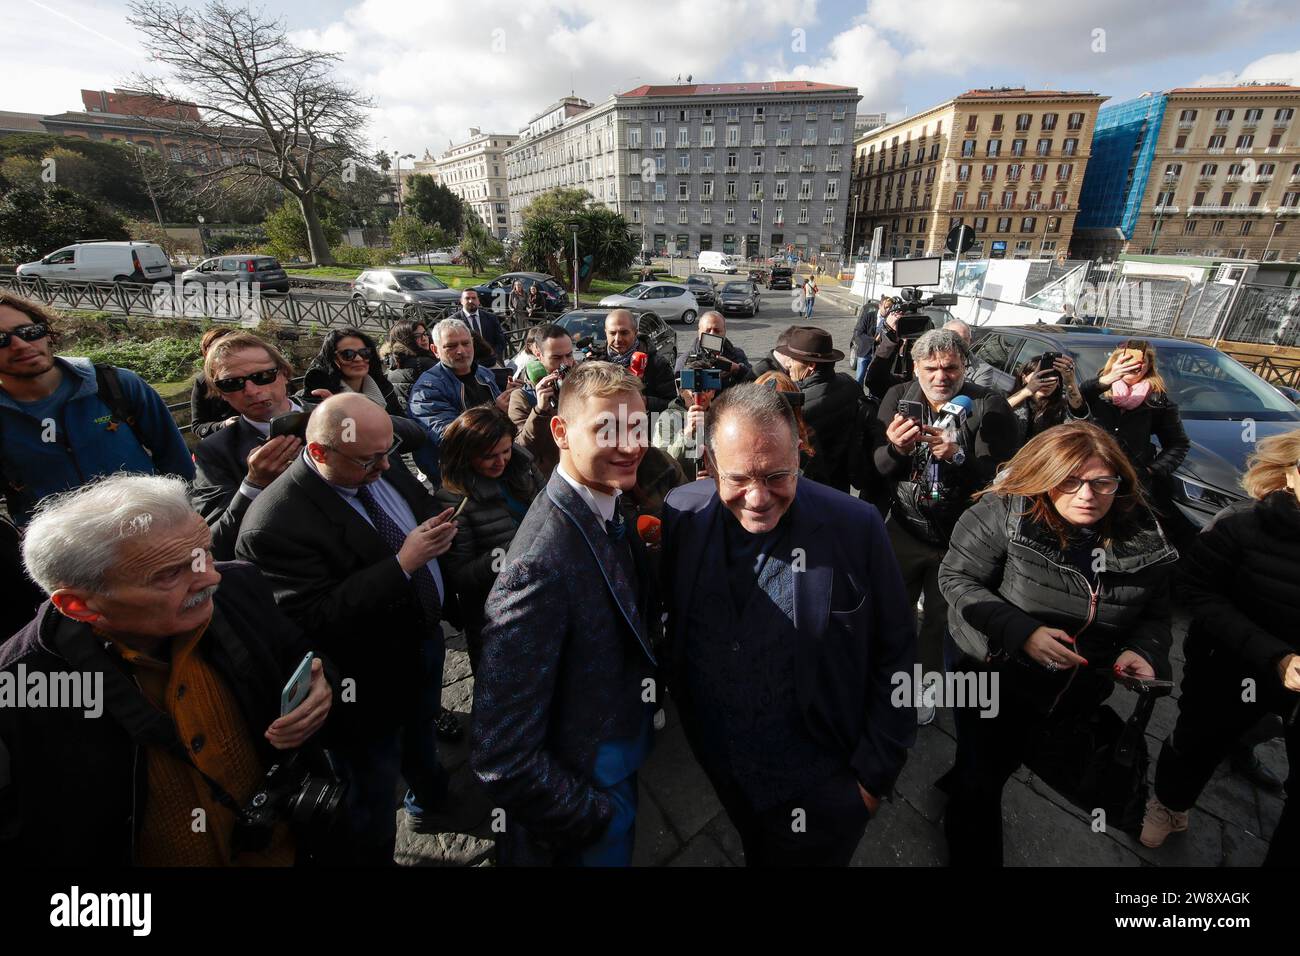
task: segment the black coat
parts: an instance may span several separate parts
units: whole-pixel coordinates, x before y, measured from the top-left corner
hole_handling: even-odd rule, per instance
[[[959,649],[980,661],[999,661],[1017,655],[1027,638],[1040,626],[1059,628],[1079,638],[1074,648],[1094,668],[1108,668],[1123,650],[1133,650],[1151,664],[1158,678],[1170,678],[1169,651],[1172,641],[1169,587],[1177,552],[1170,546],[1149,511],[1142,509],[1131,530],[1104,551],[1094,612],[1089,614],[1093,593],[1083,572],[1069,565],[1054,532],[1023,514],[1030,508],[1024,497],[987,494],[960,517],[938,574],[940,588],[948,600],[948,628]],[[1071,669],[1052,674],[1022,654],[1017,658],[1034,672],[1046,698],[1061,690],[1070,681]]]
[[[210,397],[208,393],[208,384],[201,372],[195,377],[192,388],[190,404],[191,420],[191,431],[201,439],[225,427],[226,419],[236,414],[229,404],[221,397]]]
[[[878,319],[878,304],[867,303],[863,306],[860,312],[852,334],[852,344],[854,352],[857,358],[867,358],[871,356],[875,348],[875,329]]]
[[[0,766],[12,773],[12,783],[0,786],[0,857],[15,866],[100,867],[130,865],[147,795],[146,746],[166,746],[177,738],[174,724],[145,698],[115,655],[109,654],[87,625],[65,618],[46,601],[30,624],[0,648],[0,671],[14,672],[22,664],[28,673],[81,672],[103,673],[103,716],[88,720],[81,709],[0,707]],[[275,753],[262,733],[279,715],[281,690],[308,650],[321,651],[279,610],[258,570],[244,563],[218,563],[223,578],[214,596],[214,616],[198,647],[205,660],[217,671],[236,700],[257,752],[268,767]],[[326,676],[337,688],[337,673],[327,664]]]
[[[860,402],[864,397],[861,386],[851,376],[835,372],[832,365],[821,364],[816,371],[798,383],[805,400],[802,412],[804,420],[812,433],[811,440],[816,454],[809,459],[803,472],[806,477],[847,493],[850,486],[849,467],[853,441],[865,438],[855,427],[858,418]]]
[[[456,518],[458,529],[452,545],[443,562],[457,595],[466,628],[481,629],[483,624],[483,608],[504,556],[521,524],[507,507],[498,485],[474,475],[469,488],[469,501]],[[516,444],[501,479],[512,496],[527,507],[546,483],[534,463],[533,456],[525,449]],[[438,510],[459,506],[465,496],[444,487],[434,494]]]
[[[648,360],[643,378],[644,394],[648,413],[661,412],[667,408],[669,404],[677,398],[677,392],[675,374],[672,365],[667,358],[654,351],[647,352]],[[609,361],[609,353],[607,349],[604,353],[592,354],[591,359]],[[642,348],[639,341],[638,349]]]
[[[597,752],[603,743],[636,739],[646,717],[643,682],[654,677],[653,631],[659,620],[658,601],[637,535],[629,535],[635,561],[635,578],[630,580],[597,516],[556,471],[536,500],[515,536],[487,603],[481,663],[477,673],[472,721],[470,766],[495,802],[506,811],[506,829],[498,844],[499,860],[512,863],[537,863],[553,861],[556,849],[575,849],[599,840],[613,813],[612,799],[595,785]]]
[[[775,357],[775,352],[769,351],[767,356],[752,363],[752,372],[755,379],[770,371],[779,372],[783,374],[787,374],[784,368]]]
[[[420,692],[420,650],[424,639],[442,639],[438,623],[426,623],[413,585],[378,532],[300,457],[253,502],[244,516],[235,551],[239,558],[257,564],[270,584],[277,604],[299,626],[311,633],[316,646],[334,660],[344,678],[356,679],[356,700],[340,710],[343,726],[398,727]],[[404,468],[390,467],[384,477],[410,505],[416,522],[425,521],[438,512],[432,497]]]
[[[1291,489],[1281,489],[1260,500],[1244,500],[1221,511],[1199,535],[1180,568],[1174,594],[1191,615],[1188,641],[1204,642],[1225,649],[1256,673],[1261,693],[1281,691],[1276,665],[1284,655],[1300,652],[1300,636],[1294,623],[1300,603],[1300,505]]]
[[[302,394],[305,402],[319,402],[311,394],[314,390],[325,389],[334,394],[344,393],[344,386],[341,371],[332,364],[328,369],[313,365],[305,374]],[[398,397],[391,382],[382,371],[378,374],[373,373],[373,362],[371,376],[375,381],[385,400],[386,409],[391,416],[405,417],[407,413],[405,405]]]
[[[1102,397],[1103,387],[1095,377],[1080,386],[1094,423],[1115,437],[1128,456],[1144,485],[1160,494],[1189,451],[1190,441],[1181,423],[1178,406],[1163,395],[1153,393],[1138,407],[1128,411],[1120,409],[1107,398]],[[1151,440],[1153,436],[1159,439],[1161,449],[1158,453]]]
[[[500,317],[495,313],[481,306],[476,314],[481,332],[480,338],[494,353],[498,366],[511,357]],[[473,332],[474,324],[467,313],[462,308],[446,317],[463,321]]]
[[[865,374],[864,383],[873,396],[882,397],[893,387],[910,382],[913,378],[900,371],[895,371],[895,363],[900,342],[895,332],[886,326],[876,340],[873,353]]]
[[[393,342],[388,344],[389,352],[387,358],[389,367],[386,373],[386,377],[396,393],[399,403],[404,413],[408,410],[411,387],[421,374],[433,366],[438,361],[429,354],[415,354],[400,343]]]
[[[233,559],[242,520],[254,500],[240,493],[240,487],[247,475],[247,459],[254,449],[267,440],[241,416],[235,424],[212,434],[200,442],[194,452],[196,478],[193,487],[195,506],[212,531],[212,552],[219,561]],[[428,435],[419,424],[408,418],[391,416],[395,436],[400,442],[397,454],[412,453],[427,442]],[[402,467],[395,457],[392,461],[396,468]],[[308,411],[316,406],[306,405]]]
[[[1005,398],[1000,392],[969,383],[964,384],[958,394],[968,396],[974,405],[959,434],[967,459],[960,466],[947,462],[941,463],[941,480],[948,490],[947,498],[936,507],[928,505],[924,485],[911,480],[914,457],[900,455],[887,440],[886,431],[902,400],[917,401],[929,407],[919,383],[912,380],[892,387],[881,401],[873,427],[871,442],[876,470],[891,487],[891,516],[921,540],[942,544],[946,542],[958,517],[973,494],[991,482],[999,467],[1011,459],[1017,450],[1018,424]]]

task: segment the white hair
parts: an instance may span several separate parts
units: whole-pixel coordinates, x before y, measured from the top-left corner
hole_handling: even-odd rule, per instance
[[[441,319],[431,330],[431,338],[436,346],[441,347],[444,335],[448,332],[457,331],[462,331],[469,335],[471,330],[462,320],[452,317]]]
[[[117,473],[64,493],[47,497],[39,503],[23,537],[22,554],[27,573],[48,594],[62,587],[94,592],[103,588],[105,576],[116,560],[121,540],[156,529],[170,529],[196,516],[185,481],[175,477]]]

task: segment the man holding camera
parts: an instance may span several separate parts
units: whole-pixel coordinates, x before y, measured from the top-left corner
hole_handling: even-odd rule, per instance
[[[942,644],[946,620],[946,602],[938,584],[938,570],[957,519],[969,505],[971,495],[991,482],[999,464],[1008,461],[1016,451],[1017,424],[1006,399],[1000,393],[965,381],[970,356],[964,339],[950,330],[931,330],[919,336],[910,347],[916,380],[891,387],[884,395],[875,424],[875,468],[891,487],[888,529],[913,608],[924,592],[924,617],[919,639],[923,673],[943,673]],[[925,724],[933,720],[933,707],[918,707],[918,723]]]
[[[558,406],[558,398],[563,378],[575,365],[573,340],[567,330],[554,323],[538,327],[535,340],[538,358],[524,366],[528,384],[511,392],[508,415],[519,430],[516,442],[532,453],[535,463],[543,476],[549,478],[559,459],[559,452],[550,429],[550,422]]]
[[[678,375],[685,366],[687,357],[704,356],[711,360],[712,366],[721,373],[722,389],[754,379],[753,370],[744,351],[732,343],[726,336],[725,318],[718,311],[708,311],[700,315],[697,328],[698,335],[691,352],[679,359],[676,371]]]
[[[310,846],[283,821],[255,833],[238,821],[270,769],[313,741],[330,712],[334,694],[321,657],[312,659],[307,696],[289,708],[286,686],[312,648],[300,630],[280,612],[258,570],[245,563],[214,563],[209,548],[212,534],[192,506],[182,479],[119,473],[42,502],[26,530],[23,559],[28,573],[49,596],[31,623],[0,648],[0,677],[26,689],[38,674],[48,687],[80,690],[67,699],[46,699],[36,706],[0,706],[0,855],[13,866],[284,866],[329,846]]]
[[[687,356],[679,377],[679,395],[655,421],[652,439],[653,447],[661,449],[680,466],[686,481],[694,481],[700,473],[705,419],[711,403],[722,389],[722,375],[709,356],[693,354]]]

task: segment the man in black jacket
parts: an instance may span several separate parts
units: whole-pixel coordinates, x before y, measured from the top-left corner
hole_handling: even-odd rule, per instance
[[[938,586],[938,570],[957,519],[969,505],[972,494],[991,483],[998,467],[1016,452],[1017,429],[1015,418],[1005,398],[999,393],[964,381],[969,355],[963,338],[950,330],[931,330],[918,337],[911,347],[916,379],[890,387],[881,402],[873,434],[874,462],[879,473],[891,487],[890,514],[887,525],[913,608],[924,592],[924,620],[920,630],[920,653],[924,673],[943,673],[942,642],[946,619],[946,601]],[[972,408],[959,425],[941,410],[957,396],[969,398]],[[933,707],[918,707],[918,719],[924,724],[933,719]],[[898,412],[904,400],[920,413],[908,418]]]
[[[625,368],[631,369],[633,357],[641,350],[638,343],[636,319],[628,309],[614,309],[605,317],[606,352],[602,355],[594,355],[590,358],[607,361]],[[639,374],[644,384],[644,401],[650,413],[662,412],[677,396],[673,366],[665,357],[656,352],[648,352],[646,365],[643,372]]]
[[[598,866],[630,864],[638,799],[636,774],[652,744],[654,711],[659,707],[652,636],[660,617],[644,550],[619,499],[635,485],[648,430],[640,380],[608,362],[586,361],[566,378],[552,424],[561,460],[516,533],[488,599],[473,711],[471,768],[505,812],[505,831],[498,836],[498,860],[501,864]]]
[[[448,777],[437,757],[433,722],[438,714],[445,647],[440,625],[446,592],[437,558],[448,550],[456,529],[449,509],[437,515],[433,499],[409,472],[389,465],[396,447],[390,416],[363,395],[354,393],[330,397],[315,410],[308,425],[305,451],[275,483],[256,498],[244,518],[236,547],[236,555],[261,567],[282,610],[308,632],[338,665],[344,682],[336,748],[350,783],[348,803],[355,862],[391,866],[396,832],[393,799],[400,773],[410,786],[405,805],[415,827],[423,824],[423,811],[438,808],[447,798]]]
[[[721,372],[723,389],[752,380],[754,373],[744,350],[733,344],[726,336],[725,318],[718,311],[707,311],[699,316],[696,339],[690,351],[679,356],[674,371],[678,377],[691,356],[707,355],[712,361],[712,366]],[[701,337],[707,334],[722,338],[722,348],[716,352],[705,350],[701,343]]]
[[[461,295],[461,310],[447,317],[458,319],[466,324],[472,335],[482,341],[494,351],[495,365],[499,366],[512,357],[509,353],[507,342],[499,317],[495,313],[481,307],[478,294],[475,290],[467,289]]]
[[[305,420],[292,433],[269,437],[272,419],[305,409],[287,395],[293,368],[278,349],[253,334],[241,331],[229,334],[213,344],[204,360],[204,376],[240,415],[234,425],[215,431],[199,443],[194,452],[196,475],[194,487],[196,506],[213,531],[212,551],[218,560],[233,559],[241,521],[254,499],[295,461],[301,451]],[[427,440],[427,435],[417,422],[392,416],[394,430],[402,440],[401,452],[412,452]]]
[[[26,531],[24,559],[28,572],[50,596],[30,623],[0,650],[0,781],[0,855],[13,866],[226,865],[286,865],[309,849],[280,825],[262,850],[235,844],[235,813],[259,788],[270,765],[314,738],[330,712],[333,694],[322,658],[313,661],[307,697],[281,717],[282,690],[312,647],[302,632],[280,613],[257,569],[242,563],[213,563],[208,548],[210,531],[193,509],[181,480],[120,473],[43,503]],[[16,707],[9,690],[23,695],[40,677],[53,696]]]
[[[844,357],[842,352],[834,348],[830,333],[815,327],[796,327],[785,344],[777,347],[776,352],[787,359],[789,374],[804,394],[803,417],[812,433],[812,443],[816,453],[806,463],[803,476],[847,493],[850,487],[849,465],[853,442],[866,439],[856,426],[860,404],[864,398],[861,387],[849,375],[835,372],[835,364]]]

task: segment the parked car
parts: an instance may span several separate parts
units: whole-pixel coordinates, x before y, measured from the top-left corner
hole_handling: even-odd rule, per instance
[[[400,265],[453,265],[453,253],[448,251],[427,251],[420,253],[410,254],[398,260]]]
[[[766,283],[769,290],[778,289],[789,290],[793,288],[793,270],[789,267],[777,265],[771,269]]]
[[[428,308],[452,310],[459,308],[460,292],[449,287],[439,279],[425,271],[406,269],[375,269],[363,272],[352,282],[351,297],[363,314],[382,307],[404,314]]]
[[[182,273],[181,278],[182,285],[217,283],[257,284],[261,292],[287,293],[289,289],[289,279],[280,262],[271,256],[238,255],[209,258],[201,261],[197,266]]]
[[[569,331],[575,341],[590,339],[591,347],[602,351],[606,346],[604,327],[605,318],[611,309],[605,308],[595,308],[569,311],[557,319],[556,323]],[[651,313],[641,313],[637,315],[638,338],[647,351],[656,352],[667,357],[670,363],[675,365],[678,353],[675,331],[668,326],[664,320]]]
[[[707,250],[699,253],[696,267],[702,272],[722,272],[735,275],[742,263],[741,257],[712,250]]]
[[[756,283],[748,281],[726,282],[718,292],[718,310],[724,315],[735,313],[751,316],[757,316],[760,306]]]
[[[514,272],[504,274],[475,288],[479,295],[481,304],[486,308],[498,314],[504,315],[507,310],[507,297],[513,286],[514,280],[521,280],[526,294],[534,284],[539,287],[539,294],[545,302],[545,311],[549,313],[559,313],[564,311],[570,306],[567,293],[554,276],[531,272]]]
[[[694,274],[686,278],[686,288],[694,294],[699,306],[713,308],[716,304],[716,292],[714,282],[708,275]]]
[[[1176,505],[1198,527],[1204,526],[1219,510],[1243,498],[1240,483],[1253,442],[1242,441],[1244,422],[1251,420],[1256,439],[1300,429],[1300,410],[1279,390],[1224,353],[1200,343],[1178,339],[1146,337],[1156,351],[1158,369],[1168,388],[1170,399],[1178,404],[1181,418],[1191,443],[1189,454],[1175,474]],[[975,354],[1001,371],[1012,375],[1021,364],[1048,351],[1058,351],[1074,357],[1080,382],[1096,376],[1112,351],[1128,336],[1110,329],[1070,326],[1036,325],[986,328],[975,347]]]
[[[43,278],[49,280],[152,283],[171,280],[174,275],[169,259],[161,247],[153,243],[126,241],[83,241],[59,248],[38,261],[17,265],[16,274],[22,278]]]
[[[635,284],[619,293],[605,296],[598,304],[603,307],[623,307],[650,313],[666,321],[679,321],[688,326],[695,325],[700,307],[695,297],[685,286],[667,282],[644,282]]]

